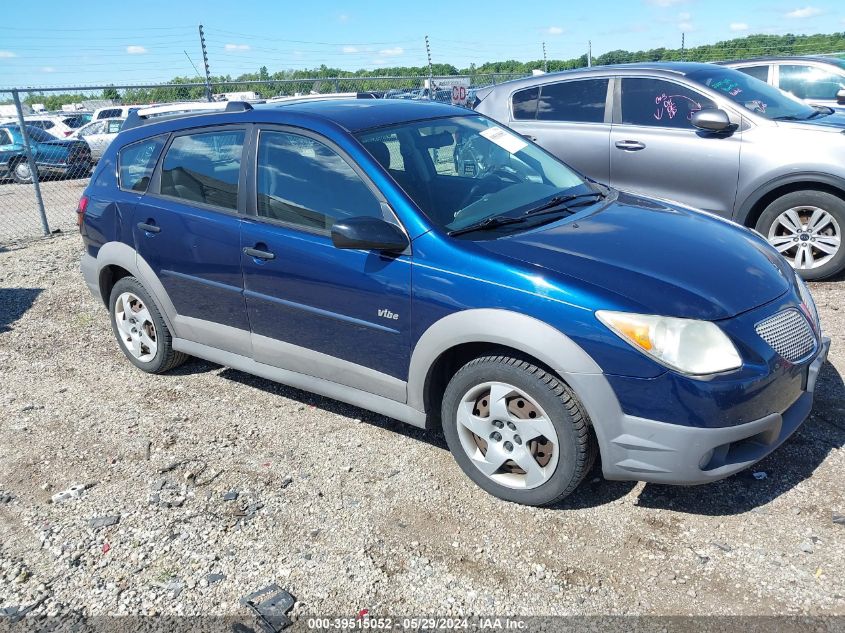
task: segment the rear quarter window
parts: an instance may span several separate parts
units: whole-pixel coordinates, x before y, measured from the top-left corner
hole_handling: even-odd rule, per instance
[[[133,143],[122,148],[119,153],[119,185],[122,190],[138,192],[142,193],[146,191],[155,166],[165,142],[166,134]]]

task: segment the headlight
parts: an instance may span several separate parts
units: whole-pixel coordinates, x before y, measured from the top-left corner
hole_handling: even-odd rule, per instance
[[[801,277],[796,274],[796,280],[802,304],[802,308],[806,315],[813,325],[815,330],[819,333],[821,332],[821,326],[818,311],[810,291],[806,283]]]
[[[663,364],[684,373],[695,375],[706,375],[735,369],[743,365],[740,356],[732,342],[717,325],[707,321],[597,310],[596,315],[600,321],[629,344]]]

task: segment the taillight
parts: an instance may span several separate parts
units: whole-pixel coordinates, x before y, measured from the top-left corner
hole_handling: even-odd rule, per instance
[[[87,196],[83,195],[80,200],[78,204],[77,211],[77,226],[81,228],[83,224],[84,216],[85,212],[86,212],[89,200]]]

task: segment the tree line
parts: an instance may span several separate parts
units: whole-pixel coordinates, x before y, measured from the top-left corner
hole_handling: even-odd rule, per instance
[[[429,66],[402,66],[352,71],[322,65],[318,68],[299,70],[283,70],[271,73],[264,65],[257,72],[238,75],[212,76],[212,90],[217,93],[248,91],[256,92],[261,98],[315,92],[319,93],[418,89],[429,74]],[[637,51],[613,50],[591,59],[593,65],[651,61],[715,61],[771,55],[807,55],[845,51],[845,32],[828,34],[804,35],[753,35],[685,49],[658,48]],[[126,103],[140,104],[202,99],[205,95],[205,87],[185,85],[204,82],[204,78],[181,76],[172,78],[165,86],[148,89],[105,89],[101,95],[74,93],[32,92],[25,97],[27,104],[43,103],[48,110],[59,110],[62,105],[93,98],[119,99]],[[483,85],[529,74],[534,70],[546,68],[549,72],[586,67],[589,61],[586,54],[567,60],[496,61],[460,68],[450,64],[434,64],[430,70],[434,76],[468,75],[474,85]],[[378,79],[385,77],[412,77],[405,80]],[[271,82],[263,84],[249,83],[257,81]]]

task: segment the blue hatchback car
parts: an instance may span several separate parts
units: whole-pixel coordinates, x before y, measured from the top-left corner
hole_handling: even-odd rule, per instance
[[[127,358],[144,372],[163,372],[194,356],[353,404],[417,426],[441,430],[459,466],[478,486],[503,499],[530,505],[550,504],[573,491],[600,455],[605,478],[695,485],[729,476],[772,452],[796,430],[811,410],[815,382],[828,348],[810,292],[785,261],[757,233],[691,208],[627,194],[586,179],[531,142],[477,113],[448,105],[407,100],[312,100],[263,106],[229,103],[223,111],[174,113],[172,108],[142,110],[132,117],[99,164],[77,210],[85,249],[81,267],[88,286],[109,308],[114,334]]]

